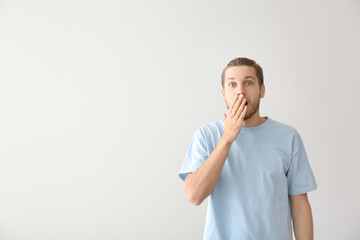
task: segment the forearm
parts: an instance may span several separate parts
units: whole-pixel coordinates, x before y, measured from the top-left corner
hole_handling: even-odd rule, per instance
[[[225,113],[224,115],[224,129],[222,137],[214,150],[204,164],[196,171],[187,175],[184,186],[188,200],[195,205],[199,205],[204,199],[210,195],[217,183],[222,171],[225,162],[230,150],[232,144],[239,134],[243,124],[243,120],[246,114],[247,108],[245,105],[246,101],[245,97],[242,93],[240,96],[236,95],[229,109],[228,117]]]
[[[292,215],[294,231],[296,239],[297,240],[313,240],[313,226],[312,213],[311,208],[309,203],[307,201],[307,204],[303,204],[302,206],[296,207],[292,206]]]
[[[200,205],[202,201],[208,197],[213,190],[221,174],[222,169],[228,155],[232,142],[227,141],[222,137],[214,150],[210,155],[206,162],[198,170],[193,173],[189,173],[185,181],[184,187],[188,200],[195,205]]]

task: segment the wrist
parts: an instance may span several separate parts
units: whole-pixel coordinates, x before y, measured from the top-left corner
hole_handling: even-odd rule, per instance
[[[224,147],[228,147],[230,148],[233,142],[233,140],[231,140],[223,135],[220,140],[219,143],[220,144],[224,146]]]

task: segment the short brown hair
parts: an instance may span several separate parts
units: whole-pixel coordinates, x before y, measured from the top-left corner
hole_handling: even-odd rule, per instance
[[[262,86],[264,82],[263,75],[263,71],[259,64],[257,64],[254,60],[247,58],[243,57],[241,58],[236,58],[230,61],[225,68],[222,73],[221,78],[221,82],[223,89],[224,87],[225,73],[228,68],[236,66],[249,66],[254,67],[259,83],[260,88]]]

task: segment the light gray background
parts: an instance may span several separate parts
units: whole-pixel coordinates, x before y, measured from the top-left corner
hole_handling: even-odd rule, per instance
[[[227,111],[220,94],[220,73],[230,59],[241,56],[253,58],[264,68],[266,95],[261,104],[261,115],[294,126],[302,136],[319,188],[309,195],[313,210],[316,239],[336,239],[360,240],[359,147],[359,105],[360,1],[172,1],[87,1],[83,0],[41,1],[0,1],[0,240],[31,239],[201,239],[205,220],[206,201],[198,208],[187,202],[178,173],[194,132],[200,125],[221,119],[221,114]]]

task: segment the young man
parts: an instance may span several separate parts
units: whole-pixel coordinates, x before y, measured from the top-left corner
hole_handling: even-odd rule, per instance
[[[292,240],[292,221],[296,240],[308,240],[313,239],[313,228],[311,208],[307,196],[307,192],[317,189],[317,185],[310,167],[301,137],[294,128],[266,117],[260,117],[259,112],[260,99],[264,97],[265,91],[262,68],[253,60],[246,58],[236,58],[229,63],[222,73],[222,95],[228,109],[228,114],[223,114],[224,119],[199,127],[195,133],[179,174],[180,178],[184,180],[185,193],[189,201],[197,206],[210,195],[208,205],[204,235],[204,239],[219,240],[237,239],[276,240]]]

